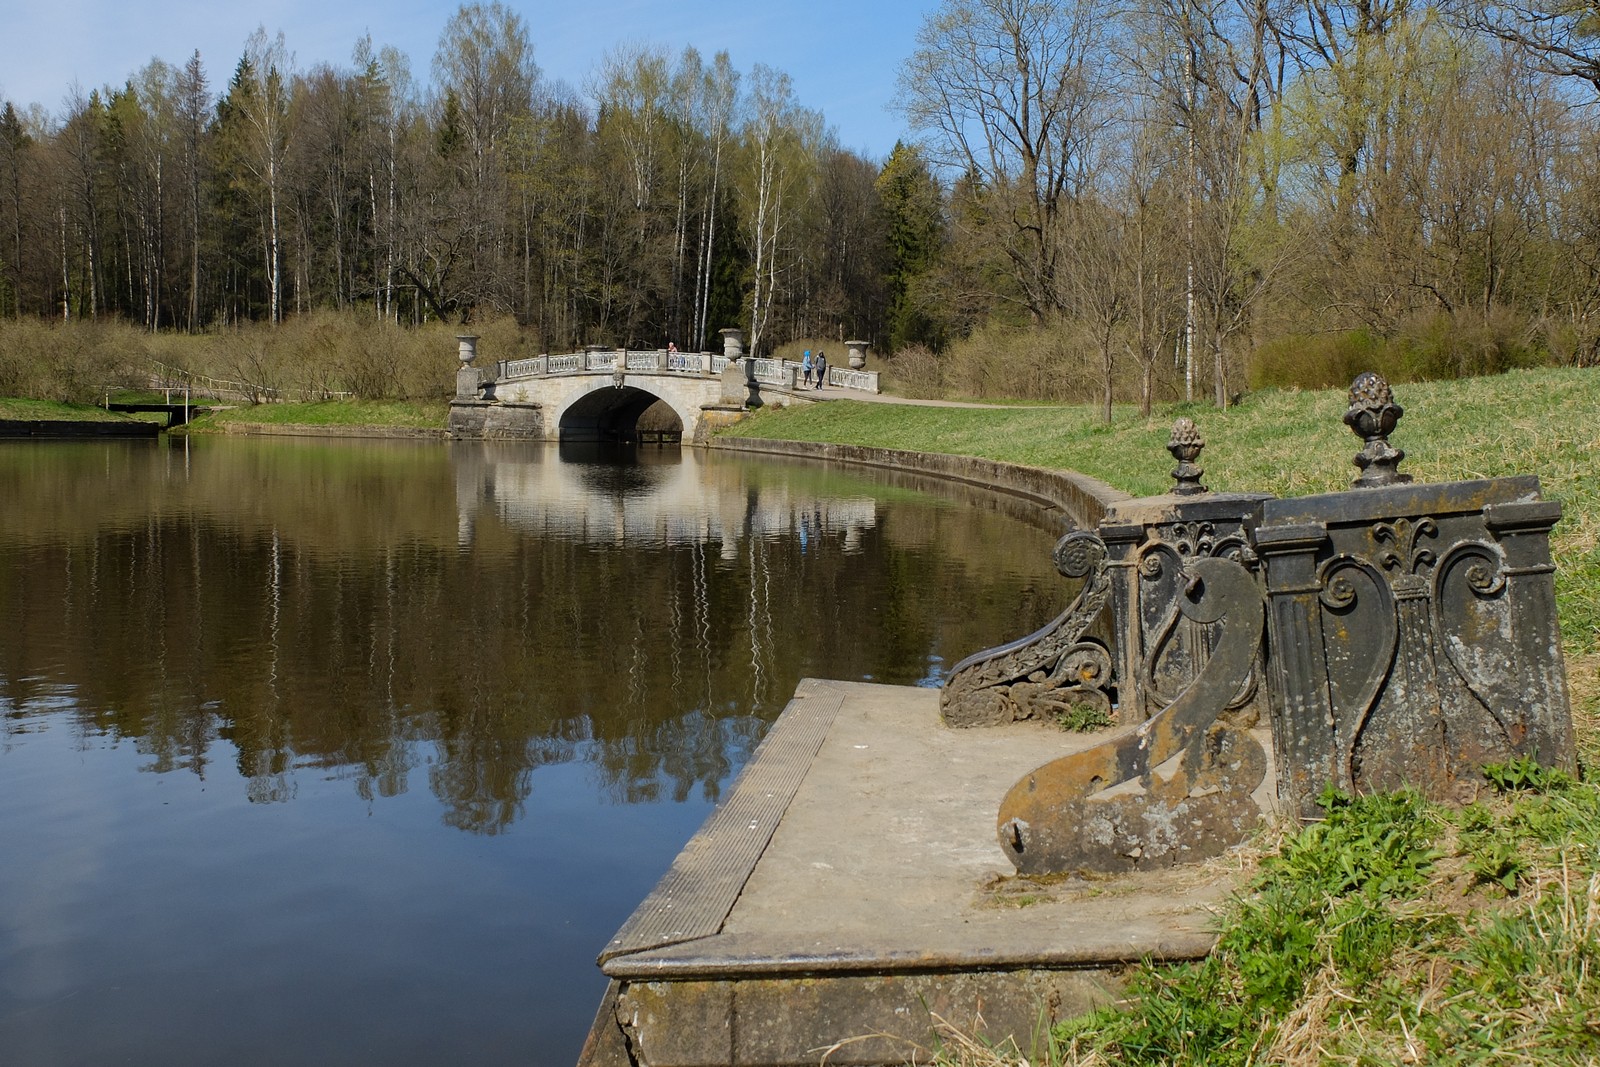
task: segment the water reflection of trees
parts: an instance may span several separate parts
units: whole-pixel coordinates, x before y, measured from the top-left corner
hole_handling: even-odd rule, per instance
[[[512,825],[530,804],[539,767],[581,760],[595,769],[598,789],[618,803],[717,796],[804,674],[912,683],[927,673],[930,657],[950,659],[1032,628],[1057,608],[1062,592],[1048,576],[1047,539],[974,509],[910,503],[879,509],[871,526],[823,522],[830,486],[765,485],[744,466],[714,471],[719,506],[751,516],[782,492],[781,522],[702,524],[702,536],[636,540],[535,536],[501,505],[482,508],[463,544],[460,503],[463,464],[446,449],[218,442],[175,451],[93,446],[0,450],[0,492],[12,504],[0,518],[0,600],[9,633],[0,644],[0,702],[27,711],[67,686],[84,727],[135,740],[151,771],[206,774],[211,760],[231,754],[255,801],[291,799],[298,776],[312,770],[350,779],[364,798],[395,796],[413,787],[419,770],[453,826],[491,834]],[[516,477],[502,460],[498,478]]]

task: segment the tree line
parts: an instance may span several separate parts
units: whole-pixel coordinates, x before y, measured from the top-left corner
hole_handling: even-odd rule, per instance
[[[0,313],[70,321],[112,316],[156,330],[196,331],[284,319],[316,309],[356,309],[399,324],[511,314],[553,350],[588,343],[705,347],[719,328],[743,325],[757,347],[776,332],[854,333],[881,317],[874,164],[840,147],[819,114],[799,103],[788,75],[760,64],[740,73],[725,52],[706,60],[693,48],[618,47],[588,77],[583,93],[542,79],[523,18],[499,2],[462,6],[443,29],[428,86],[417,83],[406,56],[359,41],[348,66],[297,70],[284,38],[257,29],[218,92],[198,52],[180,67],[156,59],[119,86],[74,93],[59,118],[4,103],[0,118]]]
[[[589,344],[710,348],[719,329],[738,326],[760,354],[800,338],[868,337],[914,389],[1099,400],[1209,397],[1219,404],[1253,384],[1328,384],[1375,363],[1396,376],[1477,373],[1538,361],[1600,363],[1600,20],[1576,0],[1507,4],[1476,0],[1138,0],[1114,8],[1088,0],[946,0],[923,18],[895,102],[916,137],[879,162],[847,150],[781,71],[647,45],[615,48],[577,90],[541,78],[527,24],[501,3],[463,5],[445,24],[426,85],[413,78],[407,56],[358,41],[349,66],[297,70],[283,37],[257,30],[216,92],[198,53],[178,68],[156,59],[120,87],[74,93],[60,116],[0,107],[0,318],[127,320],[150,331],[202,332],[333,310],[399,325],[511,317],[547,351]]]
[[[1403,375],[1434,376],[1495,371],[1530,361],[1600,362],[1600,123],[1600,22],[1591,3],[1553,0],[1138,0],[1111,8],[1094,0],[947,0],[921,24],[916,50],[902,68],[900,103],[939,172],[955,175],[945,194],[941,260],[913,286],[950,336],[982,337],[1000,322],[1030,338],[1046,362],[974,360],[968,374],[1056,373],[1109,406],[1117,395],[1149,401],[1157,389],[1226,404],[1235,392],[1256,384],[1333,384],[1376,362]]]

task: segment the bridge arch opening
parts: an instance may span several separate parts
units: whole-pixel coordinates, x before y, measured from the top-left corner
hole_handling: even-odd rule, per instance
[[[684,431],[682,419],[669,403],[651,392],[624,384],[621,388],[611,387],[595,389],[573,402],[561,416],[558,430],[562,442],[593,442],[681,444]]]

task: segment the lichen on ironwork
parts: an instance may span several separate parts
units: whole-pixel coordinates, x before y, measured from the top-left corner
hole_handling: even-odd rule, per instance
[[[1408,483],[1412,481],[1411,475],[1399,473],[1398,466],[1405,456],[1404,451],[1395,448],[1388,442],[1388,435],[1393,432],[1405,410],[1394,400],[1390,384],[1378,374],[1368,371],[1358,375],[1350,387],[1348,407],[1342,421],[1364,441],[1364,447],[1352,460],[1362,473],[1351,483],[1354,487],[1366,488]]]

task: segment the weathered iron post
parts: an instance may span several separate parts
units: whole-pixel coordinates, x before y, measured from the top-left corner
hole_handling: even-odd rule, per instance
[[[1204,469],[1194,464],[1204,446],[1204,441],[1192,420],[1180,417],[1175,422],[1167,448],[1179,465],[1170,473],[1177,483],[1171,493],[1176,496],[1190,496],[1208,492],[1207,487],[1199,483]]]
[[[754,358],[745,358],[743,362],[745,370],[745,382],[748,394],[743,405],[748,409],[753,410],[761,408],[764,404],[760,391],[760,384],[756,377],[756,362]]]
[[[1342,421],[1363,439],[1364,445],[1353,461],[1362,472],[1351,484],[1356,487],[1377,487],[1412,482],[1411,475],[1398,473],[1398,464],[1405,458],[1405,453],[1392,447],[1388,440],[1405,410],[1394,401],[1390,386],[1382,377],[1373,372],[1363,372],[1354,380],[1349,393],[1349,406]]]

